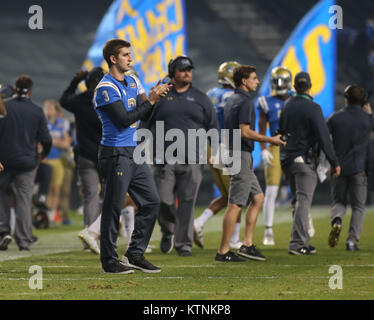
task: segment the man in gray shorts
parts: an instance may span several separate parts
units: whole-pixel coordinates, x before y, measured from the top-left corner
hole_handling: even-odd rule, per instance
[[[367,179],[369,168],[369,154],[370,136],[373,129],[373,119],[370,105],[365,103],[367,99],[367,94],[364,89],[356,85],[352,85],[347,87],[344,93],[346,105],[346,107],[336,112],[328,119],[327,124],[332,137],[333,145],[341,165],[341,174],[339,178],[332,181],[331,186],[332,199],[331,216],[331,230],[328,241],[331,248],[337,245],[342,226],[342,221],[345,214],[349,196],[352,209],[352,213],[346,246],[346,250],[351,251],[359,251],[357,243],[360,238],[365,212],[365,206],[367,194]]]
[[[229,137],[228,146],[231,153],[234,154],[234,161],[239,161],[239,156],[236,160],[235,154],[240,154],[240,159],[241,163],[239,172],[231,175],[228,204],[223,221],[223,229],[220,247],[215,257],[215,262],[241,262],[246,260],[239,257],[230,251],[230,239],[242,207],[247,205],[248,200],[251,200],[246,212],[246,219],[245,234],[243,244],[238,251],[238,255],[250,259],[263,261],[265,258],[257,249],[253,243],[253,236],[258,214],[264,202],[264,195],[253,170],[253,160],[251,154],[254,148],[254,141],[265,142],[284,147],[285,143],[281,139],[281,135],[270,137],[264,136],[255,132],[256,116],[250,93],[256,91],[259,84],[256,72],[256,68],[251,66],[240,66],[234,70],[233,78],[236,88],[234,93],[227,102],[224,113],[224,123],[225,129],[229,129]],[[241,143],[239,143],[239,149],[235,150],[233,129],[241,129]]]

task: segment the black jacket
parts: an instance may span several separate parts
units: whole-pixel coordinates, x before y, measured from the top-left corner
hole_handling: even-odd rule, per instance
[[[5,101],[5,105],[7,110],[6,118],[0,119],[0,161],[4,166],[5,170],[29,171],[37,167],[39,160],[37,149],[38,142],[42,143],[43,149],[42,157],[48,156],[52,143],[52,139],[47,126],[47,121],[41,108],[33,103],[30,99],[17,97]]]
[[[323,150],[327,159],[333,168],[339,166],[338,161],[330,139],[329,132],[320,106],[312,101],[312,97],[305,95],[298,95],[287,100],[283,108],[279,122],[280,132],[288,135],[287,145],[280,150],[280,159],[283,167],[288,166],[293,163],[294,159],[301,156],[306,162],[311,149],[318,153],[319,148]]]
[[[369,170],[369,155],[370,135],[373,129],[373,117],[362,110],[361,105],[348,105],[348,106],[336,112],[328,119],[327,124],[331,134],[334,148],[341,166],[341,175],[346,176]]]
[[[94,92],[88,91],[78,94],[75,93],[78,84],[80,80],[74,78],[60,99],[60,103],[63,108],[73,113],[75,117],[76,125],[77,145],[74,150],[75,150],[76,154],[97,163],[98,159],[98,147],[100,143],[102,134],[102,126],[93,105],[93,98]]]

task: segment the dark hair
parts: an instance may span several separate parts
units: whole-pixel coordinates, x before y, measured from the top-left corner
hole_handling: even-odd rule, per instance
[[[120,39],[111,39],[106,42],[106,43],[103,49],[103,54],[104,58],[110,68],[112,66],[112,62],[111,62],[110,58],[112,55],[116,57],[117,57],[121,48],[126,47],[131,47],[131,45],[128,41]]]
[[[351,85],[347,87],[344,92],[344,96],[348,101],[349,104],[355,104],[364,105],[367,100],[367,98],[368,94],[366,92],[364,88],[360,87],[357,85]]]
[[[20,95],[25,94],[31,90],[33,86],[33,82],[31,78],[27,75],[22,75],[18,77],[15,82],[15,89],[17,94]]]
[[[234,82],[236,87],[240,87],[243,78],[246,79],[250,76],[251,73],[256,72],[256,67],[248,65],[242,65],[244,66],[240,66],[234,69],[233,78]]]

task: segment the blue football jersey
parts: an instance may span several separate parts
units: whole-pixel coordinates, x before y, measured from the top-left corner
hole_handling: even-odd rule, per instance
[[[213,88],[208,91],[207,94],[216,110],[218,120],[220,128],[221,129],[225,128],[224,127],[224,107],[229,97],[234,93],[234,89],[232,88],[228,88],[216,87],[218,88]]]
[[[268,118],[270,134],[273,136],[275,133],[279,128],[279,120],[283,106],[285,101],[281,100],[274,96],[263,96],[258,98],[255,104],[255,107],[267,115]]]
[[[105,111],[105,106],[116,101],[122,100],[121,101],[128,112],[136,108],[136,101],[138,93],[138,88],[136,80],[131,76],[125,75],[125,79],[128,85],[126,86],[107,73],[96,87],[94,97],[94,107],[102,123],[102,137],[101,144],[105,146],[119,147],[136,146],[137,144],[137,137],[136,132],[137,122],[133,123],[131,126],[127,127],[118,126]]]

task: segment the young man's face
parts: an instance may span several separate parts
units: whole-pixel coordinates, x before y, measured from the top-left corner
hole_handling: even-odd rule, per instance
[[[112,61],[117,67],[121,72],[126,72],[130,70],[130,64],[131,66],[133,60],[132,57],[130,47],[122,47],[119,51],[118,56],[116,57],[112,56]]]
[[[192,68],[188,68],[181,70],[177,68],[176,67],[175,72],[174,77],[173,77],[176,83],[182,84],[186,85],[191,83],[192,81]]]
[[[252,92],[256,91],[258,86],[260,83],[259,78],[258,80],[256,72],[252,72],[247,79],[243,79],[243,81],[245,85],[250,92]]]

